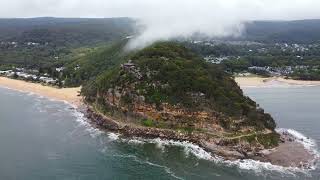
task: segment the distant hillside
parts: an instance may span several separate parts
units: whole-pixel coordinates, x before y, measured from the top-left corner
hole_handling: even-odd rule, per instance
[[[246,28],[243,39],[247,40],[263,42],[270,43],[280,42],[297,43],[313,43],[320,42],[320,20],[301,20],[297,21],[255,21],[251,23],[247,23]]]
[[[0,41],[4,41],[33,42],[45,43],[46,42],[53,43],[59,45],[76,45],[91,44],[113,40],[126,35],[134,34],[135,24],[134,20],[129,18],[96,18],[47,18],[16,19],[0,19]],[[246,23],[246,28],[244,34],[239,40],[247,40],[265,42],[313,43],[320,41],[320,20],[300,20],[296,21],[255,21]]]
[[[0,41],[34,42],[43,43],[49,42],[61,46],[71,46],[90,45],[98,43],[111,41],[127,35],[135,34],[135,20],[128,18],[54,18],[44,17],[42,18],[10,19],[0,19]],[[243,36],[235,40],[246,40],[270,43],[278,42],[301,43],[311,43],[320,42],[320,20],[299,20],[295,21],[256,21],[245,23],[246,27]]]
[[[134,20],[127,18],[108,18],[104,19],[84,18],[32,18],[28,19],[0,19],[0,41],[14,41],[22,43],[29,42],[53,44],[57,46],[75,46],[92,45],[92,44],[108,42],[117,39],[121,38],[134,32],[134,26],[133,28]]]

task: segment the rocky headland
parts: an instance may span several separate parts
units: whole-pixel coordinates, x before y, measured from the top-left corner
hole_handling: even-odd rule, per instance
[[[242,91],[232,77],[217,66],[205,62],[187,49],[175,43],[159,43],[133,53],[126,57],[127,61],[116,68],[102,74],[96,79],[86,84],[81,91],[88,108],[85,113],[95,124],[104,129],[120,133],[124,136],[131,137],[158,138],[181,141],[187,141],[198,145],[204,149],[227,160],[250,159],[257,160],[287,167],[294,167],[311,168],[314,155],[296,141],[292,135],[275,132],[276,124],[273,118],[248,97],[244,96]]]

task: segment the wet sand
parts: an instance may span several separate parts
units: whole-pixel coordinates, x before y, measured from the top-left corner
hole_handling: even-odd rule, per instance
[[[81,88],[80,87],[76,88],[61,88],[61,89],[49,86],[45,86],[41,84],[37,83],[26,82],[21,80],[17,80],[4,77],[0,77],[0,86],[12,89],[17,90],[35,93],[35,94],[47,97],[56,100],[61,101],[65,101],[71,104],[76,107],[78,107],[82,105],[82,99],[79,95],[80,90]]]

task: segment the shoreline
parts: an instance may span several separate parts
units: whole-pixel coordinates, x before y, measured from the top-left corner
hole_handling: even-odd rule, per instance
[[[0,87],[8,88],[11,89],[19,91],[29,92],[55,100],[59,101],[63,101],[68,103],[77,108],[81,106],[83,104],[81,96],[78,96],[81,88],[80,87],[74,88],[63,88],[59,89],[51,86],[46,86],[39,83],[34,83],[28,82],[21,80],[12,79],[4,77],[0,77]]]
[[[320,86],[320,81],[312,81],[298,80],[286,79],[282,77],[272,77],[268,78],[260,77],[234,77],[235,80],[240,87],[261,87],[278,86],[284,85],[285,86]]]

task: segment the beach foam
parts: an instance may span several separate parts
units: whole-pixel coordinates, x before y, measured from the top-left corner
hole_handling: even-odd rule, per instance
[[[90,135],[90,136],[94,138],[103,134],[104,134],[104,131],[101,130],[93,126],[92,125],[82,112],[80,112],[75,109],[67,109],[70,110],[73,116],[76,117],[76,122],[80,123],[79,124],[79,126],[81,126],[85,128],[85,132],[86,130]]]
[[[112,141],[114,141],[119,140],[120,134],[116,133],[109,132],[108,134],[108,138]]]

